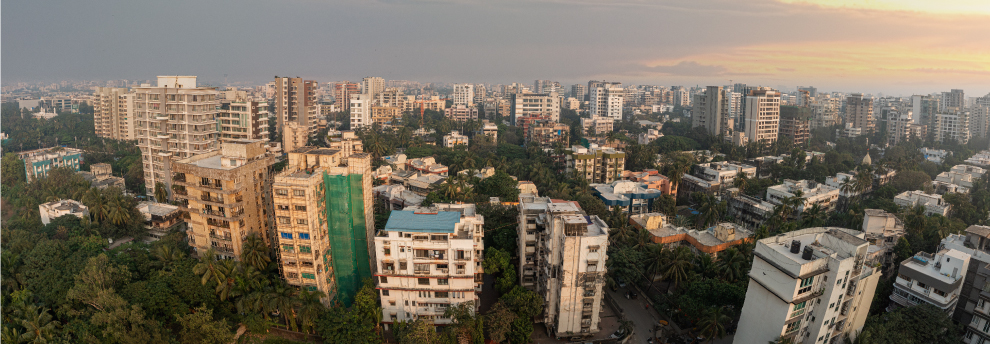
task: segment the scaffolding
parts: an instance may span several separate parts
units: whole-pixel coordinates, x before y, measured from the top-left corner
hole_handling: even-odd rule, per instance
[[[337,289],[337,300],[345,306],[350,306],[356,294],[363,284],[363,280],[371,277],[370,258],[368,250],[368,241],[365,217],[363,190],[363,176],[358,174],[342,175],[328,175],[325,171],[323,177],[326,190],[325,194],[328,234],[332,256],[331,260]]]

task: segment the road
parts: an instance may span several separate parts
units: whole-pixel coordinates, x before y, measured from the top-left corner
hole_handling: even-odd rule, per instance
[[[653,327],[661,317],[652,307],[646,308],[647,301],[645,300],[645,296],[641,295],[635,300],[630,300],[625,297],[625,293],[630,288],[621,288],[614,292],[607,288],[605,288],[610,295],[624,313],[626,319],[633,321],[635,330],[632,338],[626,343],[631,344],[645,344],[648,338],[653,335]],[[733,336],[727,335],[726,337],[713,341],[714,344],[732,344]]]

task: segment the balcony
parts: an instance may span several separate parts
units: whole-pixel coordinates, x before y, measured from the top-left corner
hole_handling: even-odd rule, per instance
[[[455,272],[455,274],[460,275],[466,274],[466,269],[456,269]]]
[[[232,237],[228,235],[224,236],[214,235],[216,234],[210,234],[210,238],[212,238],[218,240],[231,241],[232,239]]]

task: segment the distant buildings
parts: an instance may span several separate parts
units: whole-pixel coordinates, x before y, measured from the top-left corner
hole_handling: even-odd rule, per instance
[[[453,107],[474,107],[474,84],[455,84],[453,87]]]
[[[555,92],[545,94],[535,93],[512,93],[508,95],[510,108],[509,111],[511,124],[515,126],[520,126],[520,120],[525,117],[533,117],[547,119],[554,123],[559,122],[561,97]]]
[[[796,207],[796,211],[800,213],[810,208],[815,205],[819,205],[823,211],[829,211],[834,207],[838,200],[840,192],[838,188],[833,187],[810,180],[796,180],[785,179],[783,184],[772,186],[767,189],[767,194],[766,198],[768,202],[778,205],[783,204],[788,198],[795,197],[799,197],[803,198],[802,204]]]
[[[456,105],[453,107],[451,107],[444,110],[446,117],[454,121],[463,122],[470,120],[478,120],[478,109],[474,107],[469,107],[462,105]]]
[[[595,135],[604,135],[613,131],[614,123],[614,119],[607,117],[595,117],[587,118],[581,117],[581,124],[584,134]]]
[[[898,206],[910,208],[917,206],[923,206],[925,209],[925,214],[928,216],[936,215],[947,216],[950,209],[951,205],[944,201],[941,195],[931,195],[919,190],[913,191],[906,191],[895,196],[894,201]]]
[[[133,96],[127,88],[96,87],[90,102],[93,107],[95,132],[98,137],[122,140],[135,140],[135,109],[133,107]]]
[[[591,81],[588,88],[589,96],[589,113],[591,117],[607,117],[616,120],[622,120],[623,108],[623,101],[625,92],[620,83]]]
[[[855,127],[853,123],[845,123],[843,128],[836,129],[836,137],[843,138],[853,138],[861,136],[863,133],[863,128]]]
[[[747,178],[755,178],[757,170],[755,166],[732,162],[723,161],[717,162],[705,163],[694,165],[691,172],[682,176],[682,181],[678,188],[678,197],[688,197],[695,192],[711,194],[717,194],[725,189],[733,187],[733,183],[735,179],[740,173],[744,174]]]
[[[74,171],[79,171],[82,151],[74,148],[58,147],[46,148],[16,153],[19,159],[23,160],[25,165],[26,181],[31,182],[39,178],[46,177],[51,169],[56,168],[67,168]]]
[[[608,226],[598,216],[589,216],[574,202],[543,198],[530,194],[522,194],[519,200],[519,273],[522,286],[537,293],[545,300],[544,312],[538,317],[538,322],[544,322],[550,335],[560,338],[586,337],[598,333],[605,280],[608,243]]]
[[[62,216],[69,215],[75,216],[81,219],[88,219],[89,213],[89,208],[81,203],[70,199],[60,200],[39,205],[39,213],[43,224],[47,225],[54,219]]]
[[[847,336],[854,340],[865,323],[880,275],[865,263],[869,242],[862,238],[862,232],[843,228],[817,227],[794,231],[757,241],[745,301],[733,343],[761,343],[774,341],[779,338],[818,343],[834,343]]]
[[[677,186],[673,185],[669,178],[661,174],[656,170],[649,169],[647,170],[635,172],[631,171],[622,171],[621,175],[622,179],[644,183],[645,187],[661,191],[663,195],[671,195],[676,197],[677,191]]]
[[[722,135],[726,137],[731,136],[734,126],[734,120],[731,115],[731,111],[729,101],[729,97],[726,97],[725,92],[720,86],[708,86],[705,91],[694,95],[692,117],[692,127],[701,127],[705,128],[709,135],[716,136]]]
[[[810,108],[790,106],[780,106],[779,137],[787,137],[796,145],[804,145],[810,137],[810,120],[812,116]]]
[[[465,135],[461,135],[460,132],[455,130],[448,134],[443,137],[443,146],[449,148],[453,148],[460,145],[467,146],[469,142],[469,138]]]
[[[873,99],[865,97],[860,93],[854,93],[846,98],[845,111],[847,124],[851,124],[851,128],[860,128],[861,134],[870,133],[874,131],[875,124],[873,114]]]
[[[274,84],[274,102],[273,113],[277,120],[278,128],[283,131],[282,139],[283,152],[290,152],[306,144],[309,136],[314,132],[317,125],[318,108],[316,98],[316,91],[319,86],[317,82],[300,78],[276,77]]]
[[[753,241],[751,231],[733,223],[723,222],[703,230],[697,230],[681,227],[672,226],[667,221],[667,216],[659,213],[645,213],[631,216],[630,223],[638,229],[649,231],[653,238],[653,242],[673,248],[677,246],[688,246],[697,254],[707,254],[717,259],[718,254],[734,246]]]
[[[239,99],[221,101],[217,120],[220,125],[220,139],[248,140],[260,140],[266,143],[270,141],[270,131],[268,102],[264,101],[259,101]]]
[[[937,164],[941,164],[948,155],[951,155],[951,152],[944,150],[938,150],[924,147],[919,149],[922,154],[926,160],[930,161]]]
[[[550,148],[559,144],[565,146],[569,142],[570,134],[570,127],[565,124],[547,121],[539,121],[529,126],[525,134],[525,141],[529,144],[535,144],[544,148]]]
[[[590,184],[593,194],[603,201],[610,208],[618,206],[632,214],[639,214],[650,212],[654,201],[658,198],[663,195],[661,191],[657,189],[650,188],[644,183],[626,180],[617,180],[607,184]]]
[[[431,321],[436,324],[450,324],[452,319],[444,316],[444,312],[450,307],[466,302],[472,310],[477,312],[483,279],[482,267],[484,247],[484,218],[475,212],[475,204],[436,204],[431,207],[414,207],[392,212],[383,230],[378,231],[374,238],[377,261],[376,277],[382,309],[382,322],[388,326],[396,322],[411,321],[415,319]]]
[[[611,148],[601,148],[594,145],[588,148],[581,146],[574,146],[566,150],[565,156],[566,173],[572,173],[577,172],[579,176],[583,177],[590,183],[610,183],[621,176],[621,172],[625,169],[625,153]]]
[[[985,150],[975,154],[971,157],[965,160],[964,162],[971,165],[983,167],[990,167],[990,150]]]
[[[780,93],[776,91],[761,88],[761,89],[751,91],[746,97],[744,110],[745,122],[745,135],[750,142],[757,142],[762,141],[768,143],[776,142],[779,133],[780,115]]]

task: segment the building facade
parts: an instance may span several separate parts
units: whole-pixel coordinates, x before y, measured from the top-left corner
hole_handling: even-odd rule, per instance
[[[776,141],[779,133],[780,111],[780,93],[769,89],[753,90],[746,98],[744,109],[745,123],[745,135],[750,142],[757,142],[762,141],[766,143],[772,143]]]
[[[283,134],[282,150],[288,152],[298,148],[300,140],[296,137],[305,134],[306,138],[315,130],[318,123],[318,106],[316,92],[319,87],[318,82],[301,78],[277,77],[274,83],[274,102],[273,113],[277,121],[278,128]],[[293,123],[296,127],[292,129],[292,135],[286,135],[286,128]]]
[[[860,128],[863,133],[873,133],[875,124],[873,114],[873,99],[865,97],[860,93],[855,93],[846,98],[845,108],[846,122],[851,124],[853,128]]]
[[[98,137],[122,140],[135,140],[134,121],[131,111],[133,98],[128,89],[124,88],[100,87],[96,87],[93,95],[91,99],[91,104],[93,107],[95,132]]]
[[[220,126],[220,139],[247,140],[260,140],[266,143],[270,141],[269,122],[269,114],[268,103],[250,100],[236,99],[231,100],[221,101],[217,120]]]
[[[588,148],[581,146],[574,146],[567,149],[565,159],[566,173],[576,173],[580,176],[585,178],[589,183],[609,183],[621,177],[621,173],[625,167],[625,153],[621,151],[609,148],[601,148],[594,145]]]
[[[82,151],[74,148],[60,147],[45,148],[17,153],[18,158],[23,160],[25,167],[26,181],[31,182],[39,178],[46,177],[51,169],[56,168],[66,168],[78,172],[80,169],[80,163]]]

